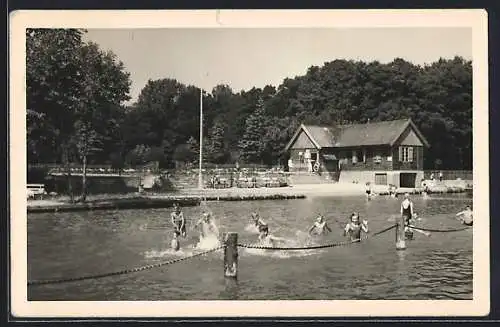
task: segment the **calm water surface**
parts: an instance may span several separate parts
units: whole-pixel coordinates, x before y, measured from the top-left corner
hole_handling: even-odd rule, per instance
[[[463,231],[450,233],[434,233],[429,237],[416,233],[414,240],[408,242],[406,251],[396,251],[394,230],[355,245],[316,250],[286,252],[245,249],[239,249],[239,274],[237,282],[225,279],[223,275],[223,250],[177,263],[132,274],[62,284],[29,286],[28,300],[76,300],[83,301],[122,300],[203,300],[236,299],[242,300],[307,299],[472,299],[472,229]],[[38,214],[28,215],[28,280],[65,278],[109,272],[161,262],[199,252],[194,246],[198,241],[198,232],[191,227],[201,211],[200,207],[183,208],[188,222],[188,238],[182,240],[182,250],[175,254],[168,249],[172,233],[161,229],[162,225],[169,224],[170,209],[159,209]],[[240,243],[254,243],[258,235],[249,226],[249,212],[257,209],[270,226],[271,233],[289,240],[288,245],[303,245],[307,240],[306,233],[317,213],[324,213],[333,232],[317,242],[326,243],[343,240],[341,225],[352,211],[359,211],[362,219],[368,219],[372,233],[394,224],[391,220],[399,211],[399,200],[381,197],[368,202],[362,197],[314,197],[300,200],[234,202],[209,202],[207,205],[217,219],[221,232],[238,231]],[[460,196],[442,195],[426,200],[414,196],[415,209],[423,219],[418,226],[443,229],[462,227],[453,217],[466,204],[471,204],[471,199]]]

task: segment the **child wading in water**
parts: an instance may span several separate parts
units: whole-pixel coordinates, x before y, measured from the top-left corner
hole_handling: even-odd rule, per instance
[[[201,225],[200,236],[201,238],[205,238],[211,236],[219,237],[219,232],[217,227],[210,213],[205,211],[204,211],[202,215],[202,218],[196,223],[196,227]]]
[[[181,210],[178,203],[174,203],[174,210],[171,214],[171,222],[175,230],[179,231],[180,235],[181,235],[186,238],[186,230],[185,219]]]
[[[365,185],[365,190],[367,198],[367,200],[371,200],[371,198],[373,194],[372,195],[372,190],[370,182],[367,182]]]
[[[353,212],[350,218],[350,222],[345,226],[344,231],[344,236],[348,236],[349,237],[351,241],[360,241],[361,237],[361,232],[368,233],[369,231],[368,227],[368,223],[365,219],[364,221],[360,223],[360,219],[359,214],[355,212],[354,214]]]
[[[462,224],[469,226],[472,226],[473,224],[473,212],[470,205],[466,206],[465,210],[460,212],[456,214],[457,218],[458,216],[462,216],[459,219],[461,220]]]
[[[312,235],[323,235],[329,233],[327,232],[332,232],[332,231],[325,220],[324,221],[324,217],[320,214],[316,219],[316,220],[309,230],[309,234]]]
[[[252,222],[259,231],[261,226],[267,226],[267,224],[263,221],[258,213],[254,212],[252,212],[251,215]]]
[[[269,234],[269,227],[266,225],[262,225],[264,226],[259,227],[259,234],[258,239],[261,246],[269,247],[273,247],[276,246],[277,242],[281,241],[285,241],[285,239],[283,238],[277,237],[273,235]]]
[[[417,220],[417,216],[414,212],[413,202],[409,199],[409,193],[405,193],[404,198],[401,204],[400,212],[404,220],[405,226],[405,237],[408,239],[413,239],[413,232],[416,231],[430,237],[430,233],[416,229],[413,229],[411,225]]]
[[[180,243],[178,238],[180,234],[181,233],[177,230],[174,230],[174,234],[173,238],[171,242],[171,247],[174,251],[178,251],[180,248]]]

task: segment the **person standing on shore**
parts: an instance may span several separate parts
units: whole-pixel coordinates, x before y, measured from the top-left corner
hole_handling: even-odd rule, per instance
[[[174,210],[171,214],[171,222],[175,230],[179,231],[179,232],[185,239],[186,235],[186,228],[185,219],[178,203],[174,203]]]

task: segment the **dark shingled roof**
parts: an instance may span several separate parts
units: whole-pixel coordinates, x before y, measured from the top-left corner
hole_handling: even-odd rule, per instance
[[[322,148],[329,147],[345,147],[358,146],[381,145],[391,145],[397,140],[408,126],[410,125],[414,128],[424,144],[429,145],[410,119],[377,122],[373,122],[365,124],[340,125],[336,127],[326,126],[303,125],[301,126],[317,146]],[[287,148],[291,145],[298,133],[296,133]]]
[[[330,147],[334,146],[336,137],[336,130],[332,127],[322,126],[304,125],[304,127],[317,144],[321,147]]]
[[[340,136],[335,142],[334,146],[343,147],[361,145],[383,145],[392,144],[393,141],[398,138],[407,126],[410,120],[407,119],[403,120],[399,120],[369,123],[365,124],[345,125],[340,126],[341,131]]]

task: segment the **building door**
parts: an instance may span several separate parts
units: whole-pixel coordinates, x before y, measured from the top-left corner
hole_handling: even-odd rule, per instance
[[[400,173],[400,187],[410,188],[414,188],[416,185],[416,178],[417,174],[415,173]]]
[[[387,185],[387,173],[376,173],[375,176],[375,184],[378,185]]]

